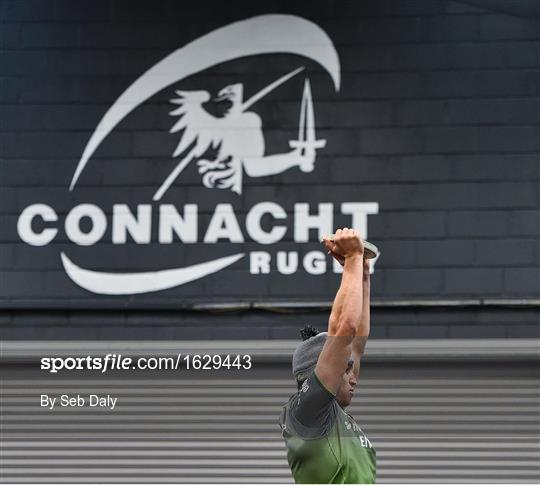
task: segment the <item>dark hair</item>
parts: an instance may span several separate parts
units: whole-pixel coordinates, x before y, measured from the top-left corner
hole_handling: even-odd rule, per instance
[[[300,334],[301,336],[303,341],[305,341],[312,337],[317,336],[315,335],[319,334],[319,330],[310,325],[306,325],[300,330]]]

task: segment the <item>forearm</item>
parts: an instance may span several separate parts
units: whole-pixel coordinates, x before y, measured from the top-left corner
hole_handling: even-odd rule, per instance
[[[366,273],[366,269],[364,267],[362,293],[362,310],[359,324],[356,336],[363,336],[367,337],[369,335],[370,323],[370,280],[369,273]],[[329,330],[335,330],[341,314],[345,300],[345,292],[338,292],[333,302],[330,319]]]
[[[368,277],[363,279],[363,294],[362,311],[360,325],[358,329],[357,336],[368,337],[370,332],[370,285],[369,274]]]
[[[331,336],[336,334],[340,316],[342,311],[346,293],[347,291],[345,287],[344,274],[342,274],[342,278],[340,286],[337,292],[332,305],[330,317],[329,322],[329,326],[328,331]]]
[[[346,258],[340,287],[337,293],[333,304],[329,322],[329,335],[343,335],[353,331],[353,336],[357,335],[360,330],[360,326],[363,307],[363,293],[362,268],[363,256],[361,255]]]
[[[360,321],[355,338],[353,342],[353,353],[360,358],[364,355],[364,350],[370,331],[370,284],[369,277],[366,279],[364,274],[363,289],[363,293],[362,312]]]

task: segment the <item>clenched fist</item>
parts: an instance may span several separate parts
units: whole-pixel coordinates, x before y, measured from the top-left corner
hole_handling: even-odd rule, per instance
[[[363,243],[358,232],[355,230],[347,228],[338,229],[331,240],[327,238],[323,238],[323,242],[328,251],[341,263],[343,264],[345,259],[354,256],[362,256],[364,252],[364,248]]]

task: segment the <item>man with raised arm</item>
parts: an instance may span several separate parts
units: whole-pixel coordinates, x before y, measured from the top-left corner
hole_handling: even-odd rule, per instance
[[[287,459],[296,483],[374,483],[376,478],[376,460],[374,448],[353,418],[345,410],[352,400],[360,368],[360,362],[369,333],[370,321],[370,288],[369,265],[364,256],[364,246],[357,231],[345,228],[336,232],[333,240],[323,239],[327,251],[343,265],[341,284],[334,300],[329,320],[328,332],[319,333],[308,325],[301,332],[304,341],[296,348],[293,357],[293,374],[297,380],[298,392],[292,396],[284,407],[280,419],[280,423],[287,448]]]

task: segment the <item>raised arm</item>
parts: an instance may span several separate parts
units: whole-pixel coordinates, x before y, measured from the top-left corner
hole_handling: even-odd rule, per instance
[[[352,352],[354,360],[354,370],[356,375],[358,376],[360,369],[360,360],[364,353],[365,346],[370,332],[370,276],[369,261],[364,259],[363,266],[363,276],[362,274],[363,286],[362,311],[360,323],[357,329],[357,333],[352,344]]]
[[[354,338],[361,332],[360,328],[363,306],[363,245],[358,233],[354,230],[345,228],[336,232],[334,237],[332,251],[344,257],[344,267],[341,284],[335,298],[330,315],[328,337],[318,360],[315,371],[317,376],[323,385],[332,393],[336,393],[339,387],[351,355]]]

